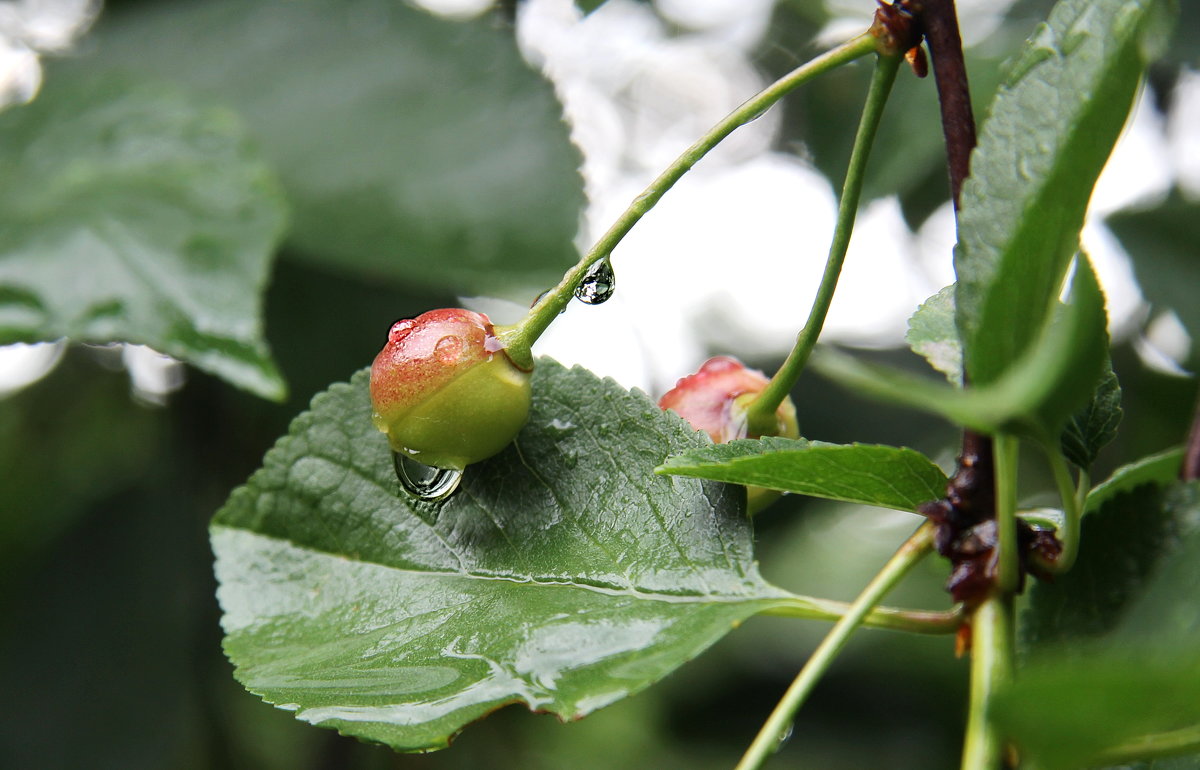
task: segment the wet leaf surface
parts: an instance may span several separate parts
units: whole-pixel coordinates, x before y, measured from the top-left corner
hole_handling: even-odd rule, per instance
[[[978,386],[997,380],[1024,354],[1052,309],[1068,264],[1079,247],[1079,233],[1092,188],[1124,124],[1146,62],[1161,30],[1155,22],[1166,11],[1166,4],[1150,0],[1062,0],[1010,62],[972,155],[971,175],[963,187],[955,265],[958,283],[956,312],[969,379]]]
[[[96,79],[77,73],[53,73],[35,102],[0,114],[0,343],[68,338],[85,342],[129,341],[148,345],[268,398],[281,399],[286,389],[261,336],[261,300],[274,250],[283,233],[286,214],[280,187],[233,114],[203,104],[172,88],[128,78]]]
[[[533,407],[529,423],[512,446],[493,459],[468,468],[459,491],[440,503],[420,502],[400,491],[385,439],[370,423],[365,371],[320,395],[264,460],[264,467],[232,495],[211,526],[228,652],[245,687],[296,713],[298,718],[407,750],[439,747],[469,722],[504,704],[519,702],[567,719],[580,716],[655,682],[722,636],[741,620],[787,595],[762,581],[752,558],[749,526],[735,490],[713,482],[657,476],[650,470],[670,454],[699,446],[701,441],[678,417],[661,411],[645,396],[543,358],[535,371]]]

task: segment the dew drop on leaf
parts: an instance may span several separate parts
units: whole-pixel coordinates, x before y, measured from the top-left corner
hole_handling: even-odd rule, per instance
[[[611,298],[615,290],[615,275],[610,261],[607,257],[591,265],[574,292],[575,297],[586,304],[595,305],[601,304]]]
[[[392,451],[393,461],[396,474],[403,487],[414,496],[425,501],[435,501],[443,499],[452,494],[458,487],[463,475],[462,471],[432,467],[416,461],[402,453]]]

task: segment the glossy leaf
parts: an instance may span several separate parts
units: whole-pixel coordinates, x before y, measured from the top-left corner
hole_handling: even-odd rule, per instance
[[[1078,236],[1091,190],[1126,119],[1149,52],[1146,39],[1161,31],[1155,21],[1166,5],[1155,0],[1061,0],[1010,64],[972,156],[971,175],[963,187],[955,265],[957,277],[957,321],[963,343],[966,369],[972,384],[982,385],[997,381],[1018,361],[1037,336],[1058,295],[1064,273],[1079,244]]]
[[[1085,512],[1097,511],[1106,503],[1118,495],[1129,491],[1146,484],[1162,486],[1178,478],[1183,455],[1183,448],[1174,448],[1138,460],[1120,467],[1106,480],[1090,490],[1085,502]]]
[[[955,321],[955,309],[954,300],[956,288],[953,284],[942,289],[925,301],[909,319],[906,340],[912,350],[926,359],[933,368],[943,373],[952,385],[962,385],[962,347]]]
[[[106,11],[93,35],[93,53],[78,62],[81,67],[132,69],[184,81],[233,106],[242,115],[280,175],[296,212],[290,240],[301,256],[378,278],[493,296],[510,288],[549,285],[578,257],[572,245],[583,201],[579,153],[572,145],[551,87],[521,59],[513,33],[487,16],[464,22],[444,21],[395,0],[185,0]]]
[[[877,445],[838,445],[804,440],[769,437],[756,440],[739,440],[692,450],[669,458],[656,472],[769,488],[828,499],[913,511],[922,503],[941,497],[945,493],[946,477],[935,464],[922,454],[912,449]]]
[[[1120,213],[1107,218],[1107,223],[1133,259],[1138,283],[1147,299],[1157,307],[1173,309],[1193,339],[1200,339],[1200,302],[1196,301],[1195,287],[1200,285],[1200,265],[1196,259],[1195,244],[1200,241],[1200,202],[1186,201],[1177,193],[1160,206],[1153,209]]]
[[[1121,389],[1116,375],[1109,363],[1090,400],[1070,418],[1060,437],[1061,448],[1067,459],[1078,467],[1086,469],[1090,467],[1101,449],[1115,438],[1123,413],[1121,406]]]
[[[648,397],[543,358],[535,371],[531,419],[514,444],[493,459],[469,467],[459,491],[437,503],[418,501],[399,489],[385,438],[371,424],[365,372],[317,397],[245,486],[235,491],[211,525],[227,651],[244,686],[308,721],[409,751],[443,746],[462,726],[509,702],[572,719],[645,687],[700,652],[743,619],[787,596],[761,580],[752,557],[750,528],[735,491],[713,482],[657,476],[650,470],[667,456],[699,446],[702,440],[680,418],[659,410]]]
[[[983,432],[1018,431],[1042,441],[1049,441],[1093,388],[1106,359],[1108,340],[1103,296],[1089,262],[1084,258],[1078,265],[1069,300],[1048,323],[1031,349],[999,380],[986,386],[961,389],[886,367],[860,362],[846,355],[825,350],[813,356],[813,366],[827,376],[866,395],[934,413],[958,424]]]
[[[286,389],[261,336],[260,307],[274,249],[283,233],[286,211],[278,184],[230,112],[197,104],[178,90],[124,78],[97,79],[56,73],[31,105],[12,108],[0,115],[0,343],[68,338],[88,342],[129,341],[148,345],[265,397],[281,399]]]

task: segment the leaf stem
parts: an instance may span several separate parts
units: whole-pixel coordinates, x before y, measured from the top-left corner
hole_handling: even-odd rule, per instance
[[[760,767],[775,750],[781,737],[785,734],[797,711],[814,686],[846,644],[851,635],[881,598],[897,584],[910,569],[932,550],[934,539],[934,526],[926,521],[900,547],[852,604],[849,610],[833,627],[809,659],[771,714],[737,766],[737,770],[749,770]]]
[[[866,166],[883,111],[895,80],[902,56],[881,54],[877,60],[858,129],[855,138],[839,205],[836,223],[824,272],[806,322],[787,358],[768,385],[748,407],[746,414],[751,435],[768,435],[777,432],[775,413],[798,379],[819,337],[835,292],[851,237],[864,183]]]
[[[1063,508],[1063,524],[1056,534],[1063,548],[1057,559],[1044,565],[1054,573],[1065,573],[1072,567],[1078,553],[1081,527],[1081,518],[1090,484],[1089,474],[1081,469],[1078,482],[1073,481],[1065,457],[1053,447],[1044,443],[1043,448],[1047,455],[1055,480]]]
[[[757,118],[785,95],[815,77],[875,51],[878,39],[868,31],[815,58],[779,79],[741,105],[718,123],[686,150],[641,193],[577,264],[565,273],[561,281],[538,300],[524,319],[514,325],[497,329],[497,334],[516,363],[523,366],[532,365],[532,346],[569,302],[576,288],[592,265],[609,256],[617,245],[633,227],[685,173],[721,141],[739,127]]]
[[[987,717],[987,706],[994,693],[1011,679],[1013,642],[1012,603],[1011,596],[996,594],[984,600],[974,611],[971,622],[971,677],[968,718],[962,760],[962,770],[994,770],[1002,765],[1004,751],[1004,740]]]
[[[1200,725],[1194,725],[1189,727],[1171,731],[1141,736],[1137,738],[1107,749],[1094,758],[1098,766],[1122,765],[1142,760],[1200,752]]]
[[[1014,436],[1007,434],[998,434],[993,438],[994,446],[995,480],[996,549],[997,554],[996,577],[996,588],[1004,594],[1011,594],[1017,590],[1020,580],[1020,556],[1018,552],[1016,513],[1017,507],[1017,481],[1019,440]]]
[[[863,618],[863,625],[868,627],[933,635],[955,634],[963,618],[961,606],[944,611],[903,609],[885,606],[876,606]],[[802,596],[794,596],[760,613],[771,616],[838,621],[852,609],[850,603],[833,600]]]

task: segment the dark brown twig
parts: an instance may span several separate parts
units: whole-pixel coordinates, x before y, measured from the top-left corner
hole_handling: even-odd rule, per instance
[[[1200,479],[1200,398],[1198,398],[1196,409],[1187,442],[1180,473],[1180,480],[1189,481]]]
[[[996,575],[996,523],[993,446],[989,436],[966,429],[956,471],[949,481],[945,498],[922,505],[920,511],[938,523],[937,548],[953,565],[947,588],[956,600],[972,604],[986,597],[992,589]],[[938,95],[945,141],[951,193],[956,211],[960,208],[962,186],[969,173],[971,153],[976,144],[976,132],[954,0],[899,0],[898,5],[913,18],[929,49]],[[1018,536],[1023,568],[1036,568],[1040,560],[1053,560],[1061,548],[1051,533],[1038,533],[1020,522]]]
[[[960,204],[961,187],[969,172],[970,154],[976,144],[975,126],[954,0],[909,0],[903,4],[919,19],[930,54],[938,93],[947,154],[951,191],[956,211]]]

